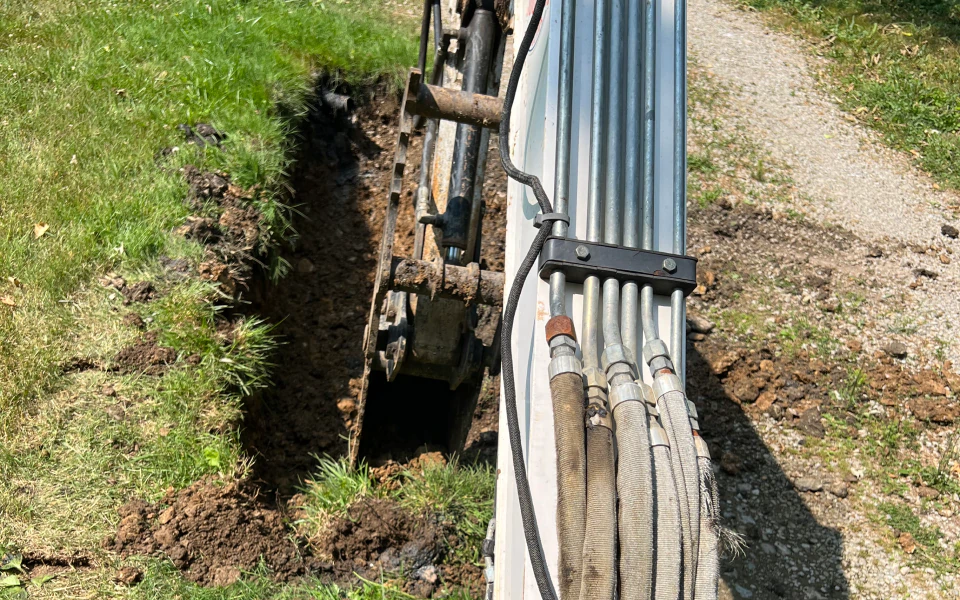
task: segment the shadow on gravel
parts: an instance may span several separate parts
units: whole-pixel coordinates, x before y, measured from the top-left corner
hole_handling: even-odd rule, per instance
[[[687,371],[689,396],[700,406],[704,438],[709,442],[714,461],[727,463],[717,476],[724,526],[741,534],[746,543],[740,556],[721,561],[721,600],[742,598],[808,600],[825,599],[836,600],[850,598],[850,591],[842,566],[842,536],[837,530],[820,525],[754,428],[750,418],[727,393],[694,343],[688,343]],[[720,460],[726,452],[730,454],[727,461]]]
[[[383,162],[391,153],[393,138],[372,139],[395,111],[389,103],[373,102],[357,111],[356,117],[323,103],[320,93],[317,103],[301,127],[299,156],[291,180],[294,193],[296,245],[282,254],[290,264],[291,273],[276,285],[264,285],[260,305],[252,307],[260,316],[277,325],[276,333],[283,344],[274,357],[273,386],[249,402],[243,444],[255,459],[255,476],[282,495],[289,495],[316,467],[315,455],[344,455],[363,368],[361,344],[372,288],[384,196],[379,187]]]

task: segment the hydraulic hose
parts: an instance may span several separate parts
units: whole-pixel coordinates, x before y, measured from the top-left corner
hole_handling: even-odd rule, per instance
[[[656,553],[654,583],[655,593],[653,597],[658,600],[677,600],[681,596],[682,578],[682,539],[677,488],[671,462],[669,446],[664,443],[653,446],[652,451],[655,476],[654,480],[655,508],[655,527]],[[666,436],[656,419],[651,419],[650,433],[658,431]]]
[[[562,372],[551,378],[550,383],[554,414],[554,425],[557,453],[557,532],[559,544],[559,583],[561,599],[576,599],[580,594],[586,517],[585,440],[583,421],[583,382],[578,368],[577,372]]]
[[[673,373],[658,373],[654,382],[654,388],[657,398],[657,406],[663,426],[671,443],[671,460],[677,488],[681,519],[683,556],[683,597],[688,600],[694,597],[699,547],[700,511],[700,480],[696,452],[687,409],[687,401],[679,382],[679,378]]]
[[[592,417],[598,423],[589,425],[586,431],[587,463],[587,512],[589,519],[584,545],[582,585],[579,596],[581,600],[614,600],[616,591],[617,555],[616,503],[617,499],[614,468],[614,445],[612,432],[608,426],[599,422],[605,419],[603,415],[597,414]]]
[[[619,567],[620,579],[620,597],[624,600],[649,600],[653,587],[654,565],[654,510],[653,467],[648,426],[648,415],[640,386],[634,382],[611,391],[617,443],[617,490],[619,498],[618,526],[621,554]],[[618,397],[629,388],[634,388],[637,398],[622,399]]]
[[[718,596],[719,562],[719,496],[717,484],[709,456],[702,456],[698,458],[701,489],[701,531],[696,589],[696,600],[716,600]]]

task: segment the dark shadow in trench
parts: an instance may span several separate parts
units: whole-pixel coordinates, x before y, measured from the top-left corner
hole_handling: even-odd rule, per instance
[[[693,342],[688,342],[687,373],[688,396],[698,405],[704,437],[709,443],[714,460],[718,461],[724,452],[732,452],[741,462],[740,472],[733,474],[720,470],[717,475],[724,526],[741,534],[746,543],[741,555],[721,561],[721,576],[729,592],[721,592],[721,598],[786,599],[845,599],[850,597],[850,589],[842,567],[842,534],[836,530],[820,525],[754,428],[751,419],[727,393]]]
[[[372,139],[365,130],[371,126],[380,131],[384,119],[393,119],[395,109],[375,103],[358,109],[359,117],[323,101],[323,94],[316,94],[317,101],[299,129],[300,147],[290,182],[294,192],[296,243],[282,255],[290,263],[291,273],[274,285],[263,283],[257,314],[277,326],[275,331],[282,345],[272,358],[274,365],[271,387],[248,401],[243,440],[248,453],[255,458],[255,478],[282,495],[291,494],[317,468],[316,456],[345,454],[348,433],[344,415],[349,418],[363,372],[362,338],[372,291],[385,194],[377,187],[381,177],[381,163],[392,155],[393,135]]]

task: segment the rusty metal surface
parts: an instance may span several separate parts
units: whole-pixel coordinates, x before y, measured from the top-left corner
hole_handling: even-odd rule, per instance
[[[573,321],[568,317],[564,315],[559,315],[550,319],[545,326],[545,330],[546,338],[548,342],[558,335],[565,335],[571,337],[575,342],[577,338]]]
[[[428,261],[395,257],[392,264],[390,284],[392,289],[421,294],[433,297],[455,299],[468,304],[478,303],[497,306],[502,303],[503,296],[504,274],[499,272],[480,270],[476,262],[464,267],[452,265],[442,265]]]
[[[407,96],[407,109],[410,113],[430,118],[436,118],[454,121],[465,124],[489,128],[499,128],[502,100],[493,96],[449,89],[422,83],[415,96]]]

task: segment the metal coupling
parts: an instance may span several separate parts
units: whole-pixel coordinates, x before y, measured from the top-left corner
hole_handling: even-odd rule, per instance
[[[644,395],[640,385],[634,382],[627,382],[614,386],[610,391],[609,400],[611,411],[615,411],[618,406],[622,403],[632,401],[643,403],[645,402]]]
[[[677,392],[684,393],[684,388],[682,382],[676,374],[672,373],[661,373],[654,378],[653,387],[655,397],[658,399],[671,392]]]
[[[607,380],[604,372],[594,367],[585,367],[582,373],[583,377],[584,387],[589,396],[589,394],[592,389],[597,389],[603,391],[606,396]]]
[[[695,446],[698,458],[703,458],[710,459],[711,457],[708,446],[705,440],[697,433],[695,433],[694,438]]]
[[[637,379],[637,383],[640,387],[642,392],[644,401],[646,402],[648,414],[655,418],[659,418],[659,411],[656,404],[657,399],[651,387],[641,380]]]
[[[565,335],[558,335],[549,340],[550,356],[555,358],[555,357],[567,355],[568,356],[575,356],[578,348],[575,338]]]
[[[636,369],[636,363],[631,351],[625,346],[621,344],[613,344],[606,347],[600,357],[601,365],[606,373],[608,381],[612,380],[614,376],[622,374],[629,376],[630,380],[635,380],[639,375]]]
[[[644,344],[642,351],[644,361],[648,364],[656,357],[664,356],[669,357],[669,352],[665,343],[660,339],[653,339]]]
[[[699,432],[700,429],[699,424],[699,417],[698,412],[696,406],[692,401],[688,399],[687,402],[687,410],[689,417],[691,428],[694,432]]]
[[[566,373],[574,373],[580,375],[582,370],[582,365],[579,359],[575,355],[567,354],[556,356],[551,360],[548,368],[549,374],[549,378],[551,381],[558,375]]]
[[[669,448],[670,444],[665,430],[658,424],[653,421],[651,421],[649,428],[650,448],[660,446]]]
[[[655,373],[664,369],[669,369],[673,372],[675,369],[670,357],[669,351],[665,343],[660,339],[653,339],[644,344],[642,352],[644,361],[649,367],[651,371]]]

